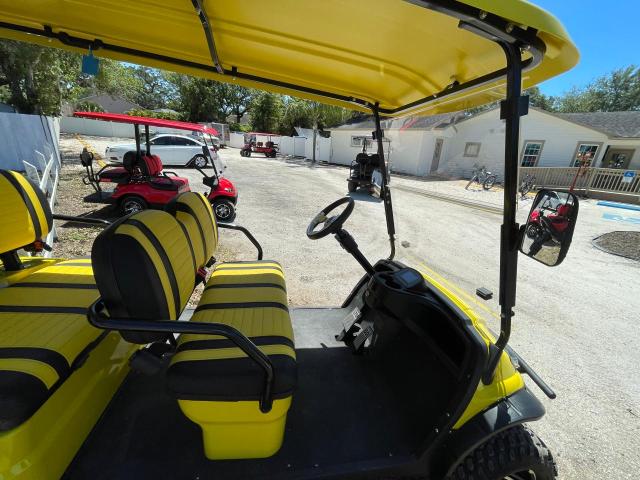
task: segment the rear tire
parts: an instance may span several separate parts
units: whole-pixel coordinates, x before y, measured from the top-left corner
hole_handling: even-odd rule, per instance
[[[226,199],[218,199],[213,201],[212,207],[218,221],[228,223],[233,221],[236,217],[236,211],[235,206],[230,200]]]
[[[557,478],[557,468],[552,455],[546,446],[528,426],[519,425],[502,432],[491,438],[479,446],[462,461],[447,480],[552,480]]]
[[[148,208],[148,203],[142,198],[134,195],[130,195],[124,197],[120,202],[121,212],[122,210],[123,215],[127,215],[139,212],[144,210]]]
[[[206,167],[208,163],[208,162],[207,158],[203,155],[196,155],[192,160],[191,165],[202,169]]]
[[[356,191],[358,186],[356,182],[350,181],[348,181],[348,192],[352,193]]]
[[[483,183],[483,189],[485,190],[489,190],[493,187],[496,182],[497,178],[495,175],[492,175],[487,177],[487,178]]]

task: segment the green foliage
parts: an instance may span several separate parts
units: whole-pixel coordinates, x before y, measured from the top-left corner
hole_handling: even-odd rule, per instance
[[[241,132],[249,132],[252,130],[251,129],[250,125],[246,124],[242,124],[235,122],[233,122],[229,124],[229,129],[230,131]]]
[[[276,133],[279,129],[280,123],[283,113],[283,105],[282,96],[266,92],[259,92],[253,99],[251,106],[251,128],[255,131]]]
[[[556,99],[554,97],[545,95],[540,91],[539,87],[535,86],[526,90],[525,94],[529,95],[529,101],[531,106],[539,108],[548,111],[554,111]]]
[[[75,104],[75,109],[76,111],[99,112],[104,112],[104,109],[99,105],[93,102],[87,101],[82,101]]]
[[[178,112],[164,111],[155,111],[147,109],[135,108],[125,112],[128,115],[136,116],[172,120],[182,120],[181,116]]]
[[[176,101],[170,104],[176,110],[183,112],[183,119],[194,122],[224,122],[225,118],[221,96],[221,84],[216,81],[176,74],[170,74],[166,77],[174,86],[177,93],[177,97]]]
[[[354,113],[344,108],[322,104],[318,102],[293,98],[288,98],[286,102],[282,119],[279,126],[279,133],[286,135],[290,135],[294,133],[294,127],[312,128],[323,129],[339,125],[344,123],[352,117]]]
[[[633,65],[625,68],[619,69],[597,79],[582,89],[574,88],[561,97],[557,99],[557,110],[561,112],[583,112],[640,110],[640,68]]]

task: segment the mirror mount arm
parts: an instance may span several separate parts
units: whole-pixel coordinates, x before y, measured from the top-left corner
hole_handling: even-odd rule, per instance
[[[511,332],[511,324],[516,297],[517,266],[519,242],[521,238],[521,229],[516,220],[518,160],[520,117],[528,113],[528,96],[522,96],[522,72],[523,66],[520,45],[503,41],[498,41],[505,54],[507,65],[506,90],[506,98],[501,102],[500,115],[505,121],[504,203],[500,239],[500,291],[499,295],[501,326],[500,336],[494,344],[490,343],[488,361],[481,381],[486,385],[492,383],[494,374],[503,352],[508,343]]]

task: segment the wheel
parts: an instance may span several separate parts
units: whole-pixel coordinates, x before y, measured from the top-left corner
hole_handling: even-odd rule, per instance
[[[199,168],[204,168],[207,166],[208,162],[207,158],[203,155],[196,155],[192,160],[192,165]]]
[[[240,154],[242,157],[246,157],[247,156],[247,152],[246,150],[242,150],[241,149]]]
[[[236,211],[235,206],[230,200],[226,199],[216,199],[213,203],[212,207],[216,216],[217,220],[221,222],[231,222],[235,219],[236,215]]]
[[[483,183],[483,189],[486,190],[490,190],[496,182],[497,178],[495,175],[489,175]]]
[[[544,443],[526,425],[518,425],[498,434],[479,446],[460,463],[448,480],[552,480],[557,478],[557,468],[551,453]]]
[[[245,157],[250,157],[251,155],[251,151],[249,150],[245,150]]]
[[[540,226],[536,224],[531,224],[527,227],[526,232],[526,234],[528,238],[532,239],[536,239],[542,232],[542,230]]]
[[[352,181],[348,181],[348,192],[352,193],[356,191],[358,186],[358,185],[356,182]]]
[[[148,208],[147,202],[140,197],[136,196],[126,196],[120,201],[121,209],[124,215],[128,215],[142,211]]]
[[[276,158],[277,154],[278,153],[274,150],[272,150],[269,155],[270,158]]]

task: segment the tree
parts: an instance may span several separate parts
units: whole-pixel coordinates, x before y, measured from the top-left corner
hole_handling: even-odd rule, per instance
[[[537,85],[526,90],[525,93],[529,95],[529,101],[531,106],[539,108],[548,111],[555,111],[555,104],[556,100],[554,97],[543,94]]]
[[[625,68],[619,69],[596,79],[584,88],[574,88],[558,99],[558,110],[562,112],[583,112],[640,110],[640,68],[632,65]]]
[[[253,129],[257,131],[268,132],[277,132],[283,112],[283,105],[282,96],[267,92],[259,92],[253,99],[251,106],[251,124]]]
[[[167,77],[175,87],[177,92],[177,98],[175,102],[168,104],[173,108],[182,112],[185,120],[197,122],[225,121],[225,117],[222,98],[222,84],[213,80],[191,77],[184,75],[172,74]]]
[[[0,86],[4,86],[4,94],[5,100],[20,112],[50,115],[59,115],[62,101],[69,95],[70,90],[64,82],[65,76],[64,66],[76,62],[73,54],[39,46],[10,40],[0,40]]]
[[[236,123],[240,123],[243,115],[248,112],[251,106],[252,100],[255,95],[255,90],[233,84],[224,84],[222,89],[224,110],[225,110],[225,117],[232,113],[236,118]]]
[[[139,66],[131,68],[132,72],[133,101],[145,109],[154,109],[165,108],[171,100],[176,94],[176,88],[165,76],[160,70],[148,67]]]

